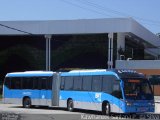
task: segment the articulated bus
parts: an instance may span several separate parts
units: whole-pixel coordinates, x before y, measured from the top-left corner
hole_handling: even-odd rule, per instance
[[[49,107],[56,106],[66,108],[70,111],[72,111],[76,108],[77,109],[84,109],[91,110],[100,111],[104,114],[117,113],[135,113],[154,112],[155,107],[154,102],[154,98],[152,90],[149,82],[144,75],[132,70],[77,70],[73,71],[65,72],[38,71],[18,72],[12,73],[8,73],[5,78],[5,81],[3,87],[3,99],[4,103],[9,104],[7,103],[14,104],[21,104],[25,108],[29,108],[33,106],[51,106]]]

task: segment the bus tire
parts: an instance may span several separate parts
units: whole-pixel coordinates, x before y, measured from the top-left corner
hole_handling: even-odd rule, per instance
[[[106,115],[110,116],[110,106],[109,102],[104,102],[102,105],[102,114],[105,115]]]
[[[26,108],[31,108],[31,99],[28,97],[27,97],[23,99],[23,107]]]
[[[71,112],[75,111],[74,110],[74,107],[73,100],[71,99],[69,99],[67,103],[67,110]]]

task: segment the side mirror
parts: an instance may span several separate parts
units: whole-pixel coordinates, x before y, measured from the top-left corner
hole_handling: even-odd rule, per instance
[[[120,86],[122,86],[123,89],[124,87],[124,83],[121,79]]]

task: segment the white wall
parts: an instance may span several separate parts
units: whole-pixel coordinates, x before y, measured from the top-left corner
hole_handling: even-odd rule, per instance
[[[118,60],[120,56],[119,57],[118,51],[120,47],[124,50],[125,50],[125,33],[117,33],[117,60]]]
[[[119,69],[160,69],[160,60],[128,60],[130,61],[124,60],[116,60],[116,68]]]

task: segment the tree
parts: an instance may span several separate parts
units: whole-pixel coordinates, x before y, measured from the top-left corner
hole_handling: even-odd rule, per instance
[[[118,50],[119,55],[125,55],[125,51],[123,50],[121,46],[120,47]]]

